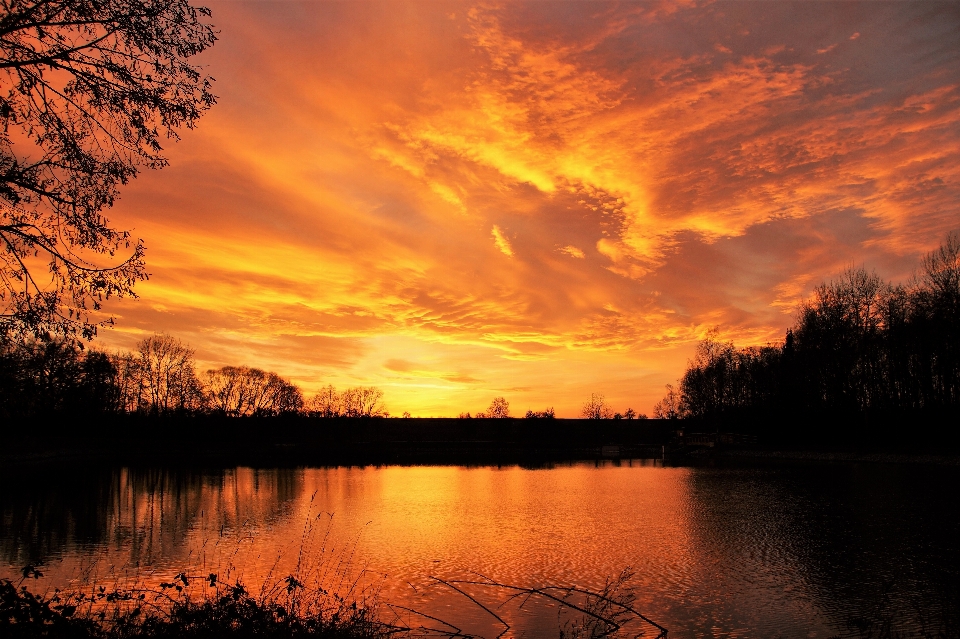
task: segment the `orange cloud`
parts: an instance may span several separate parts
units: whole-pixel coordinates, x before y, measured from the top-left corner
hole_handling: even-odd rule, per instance
[[[580,249],[574,246],[570,245],[569,246],[565,246],[558,249],[561,252],[578,259],[585,259],[585,253]]]
[[[960,187],[960,56],[952,44],[958,16],[940,6],[662,3],[637,5],[522,3],[218,3],[212,4],[222,41],[203,59],[218,80],[219,104],[181,143],[170,146],[171,167],[144,175],[128,187],[111,217],[147,241],[151,280],[139,288],[141,299],[112,306],[120,325],[100,337],[104,347],[129,347],[144,334],[166,329],[195,345],[203,366],[250,363],[292,376],[309,394],[325,383],[381,385],[392,412],[443,416],[482,408],[503,393],[520,412],[552,405],[569,417],[592,392],[603,392],[618,407],[647,411],[682,370],[694,344],[714,325],[743,344],[775,340],[792,320],[793,307],[821,280],[852,262],[865,263],[891,278],[906,277],[919,256],[956,226]]]
[[[503,254],[509,257],[513,257],[514,253],[512,248],[508,240],[497,224],[492,227],[492,234],[496,246]]]

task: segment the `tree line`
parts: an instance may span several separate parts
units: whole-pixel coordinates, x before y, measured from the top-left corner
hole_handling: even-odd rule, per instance
[[[733,343],[719,340],[716,330],[701,342],[677,386],[668,385],[666,395],[655,407],[656,418],[734,419],[739,418],[818,418],[819,423],[835,422],[838,417],[866,424],[906,415],[955,416],[960,405],[960,233],[953,232],[939,248],[926,255],[910,283],[894,285],[863,268],[849,268],[837,278],[816,288],[812,298],[799,305],[796,322],[787,332],[782,342],[760,347],[737,348]]]
[[[198,373],[193,350],[175,337],[159,334],[141,340],[134,351],[111,353],[82,348],[78,342],[60,339],[41,340],[0,338],[0,417],[23,417],[50,414],[124,414],[167,415],[218,414],[235,417],[304,414],[323,417],[368,417],[387,416],[382,391],[369,387],[355,387],[339,392],[332,386],[324,387],[311,401],[305,401],[300,387],[276,373],[246,366],[227,366]]]
[[[232,417],[294,415],[328,418],[389,417],[380,388],[360,386],[339,390],[333,385],[324,386],[308,401],[297,385],[276,373],[248,366],[226,366],[199,372],[193,349],[171,335],[157,334],[141,340],[133,351],[106,352],[83,348],[79,341],[60,339],[20,339],[8,334],[0,337],[0,417],[25,417],[49,414],[89,415],[94,414],[179,415],[216,414]],[[602,394],[594,394],[583,404],[579,417],[586,419],[647,419],[630,408],[623,412],[614,411]],[[510,418],[510,403],[503,397],[495,397],[486,411],[459,414],[460,418]],[[556,419],[553,406],[540,411],[527,410],[524,419]]]
[[[625,419],[629,420],[636,419],[647,419],[647,415],[635,412],[632,408],[628,408],[622,413],[614,410],[607,402],[604,395],[594,393],[589,400],[582,405],[579,415],[580,419]],[[511,418],[509,403],[503,396],[493,399],[486,411],[479,411],[472,415],[468,412],[459,414],[458,417],[462,419],[481,418]],[[527,410],[523,419],[535,419],[539,420],[556,418],[554,407],[549,407],[541,411]]]

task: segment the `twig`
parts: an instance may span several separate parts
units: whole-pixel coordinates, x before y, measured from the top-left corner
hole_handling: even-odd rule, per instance
[[[504,630],[496,637],[498,639],[504,635],[510,629],[510,625],[506,622],[498,615],[482,603],[468,593],[449,582],[439,578],[431,576],[430,578],[458,592],[472,601],[477,605],[499,621],[504,626]],[[464,582],[455,582],[459,584]]]

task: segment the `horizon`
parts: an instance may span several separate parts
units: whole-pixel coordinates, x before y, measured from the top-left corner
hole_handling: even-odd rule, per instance
[[[301,386],[307,398],[322,386],[378,386],[392,415],[447,416],[486,409],[492,398],[504,395],[516,416],[553,405],[559,417],[573,417],[592,393],[603,393],[613,409],[647,413],[681,374],[698,341],[712,329],[741,347],[776,342],[794,321],[797,304],[846,267],[861,264],[888,280],[903,281],[957,224],[960,195],[960,10],[955,4],[795,3],[516,3],[499,6],[447,2],[361,3],[211,2],[220,41],[198,59],[216,79],[219,103],[176,143],[165,145],[171,166],[143,173],[124,188],[108,218],[146,241],[149,281],[137,285],[138,299],[107,304],[118,325],[100,331],[95,348],[128,348],[155,332],[168,332],[196,349],[199,369],[243,364],[277,372]]]

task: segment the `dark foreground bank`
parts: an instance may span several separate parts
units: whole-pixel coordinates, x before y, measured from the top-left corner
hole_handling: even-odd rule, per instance
[[[280,639],[385,639],[389,637],[468,637],[455,624],[456,620],[445,620],[401,606],[388,606],[391,621],[382,621],[376,596],[358,601],[321,588],[308,588],[293,575],[281,580],[271,589],[254,598],[241,584],[221,584],[214,573],[200,579],[182,574],[156,587],[113,590],[94,586],[89,594],[77,592],[36,595],[22,584],[35,569],[28,565],[19,584],[0,579],[0,633],[12,639],[205,639],[218,637]],[[485,580],[484,585],[502,590],[508,597],[543,598],[573,616],[558,622],[557,634],[561,639],[634,636],[648,635],[665,639],[669,631],[635,609],[633,591],[625,587],[632,574],[626,571],[598,591],[568,586],[517,587]],[[496,618],[503,627],[500,637],[512,630],[509,624],[462,589],[476,582],[438,580]],[[644,626],[646,632],[636,633],[636,625]]]
[[[0,581],[0,632],[9,639],[95,639],[252,637],[296,639],[302,637],[333,639],[379,639],[397,635],[399,630],[374,619],[367,608],[321,594],[312,600],[306,600],[292,589],[265,599],[254,599],[242,587],[218,585],[211,574],[213,592],[198,599],[183,596],[182,583],[162,584],[163,589],[116,591],[96,590],[90,595],[56,593],[49,597],[34,594],[8,581]]]

